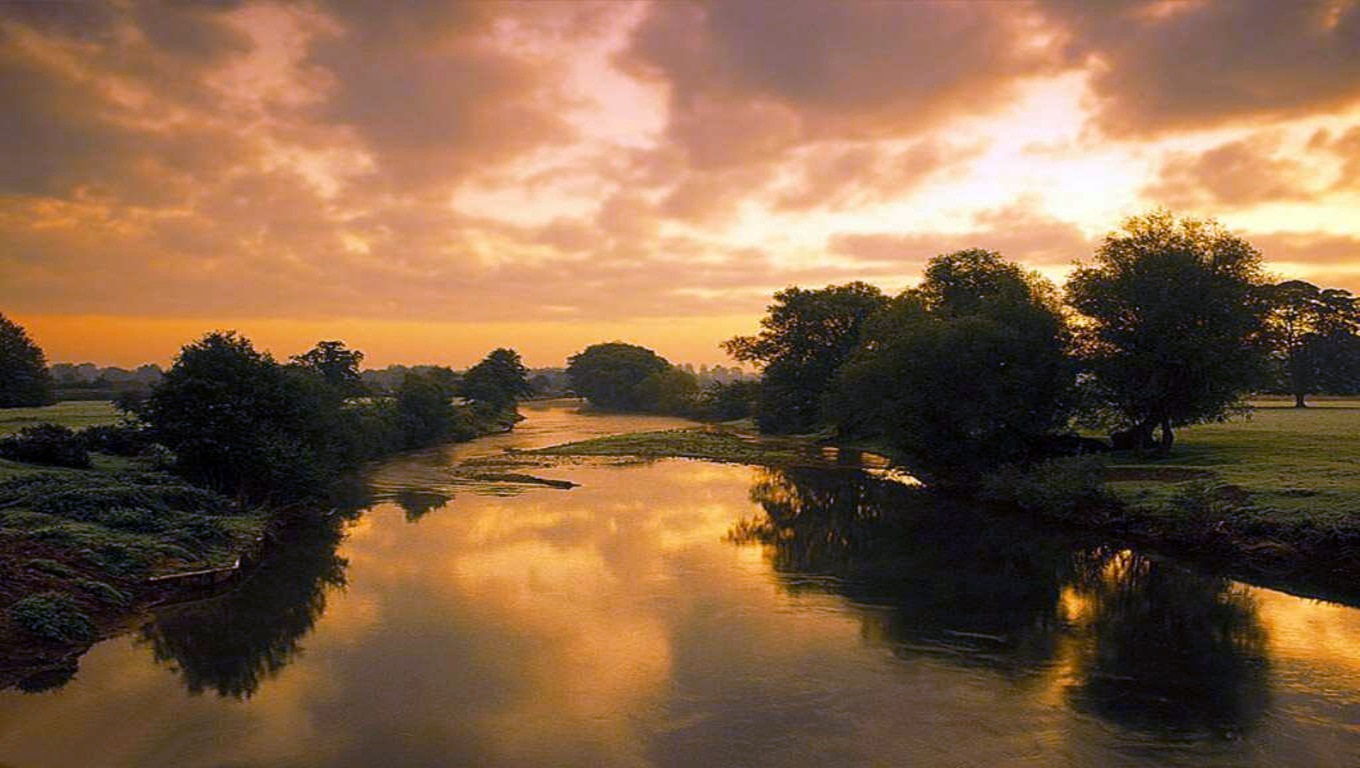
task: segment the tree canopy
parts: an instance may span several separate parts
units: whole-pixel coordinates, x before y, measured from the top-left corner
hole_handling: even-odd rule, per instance
[[[498,414],[513,410],[517,401],[532,394],[533,388],[529,381],[527,368],[522,362],[518,353],[509,348],[498,348],[489,353],[483,360],[468,369],[463,375],[461,393],[489,413]]]
[[[868,318],[885,306],[887,299],[877,287],[860,281],[813,290],[791,287],[776,293],[756,336],[738,336],[723,342],[722,346],[734,359],[763,365],[761,399],[758,421],[762,430],[769,432],[803,432],[816,428],[822,419],[822,400],[833,377],[859,343],[861,329]]]
[[[1305,407],[1307,395],[1324,389],[1339,393],[1352,391],[1360,377],[1360,339],[1356,336],[1360,327],[1360,304],[1347,290],[1331,288],[1324,289],[1303,280],[1288,280],[1269,287],[1265,292],[1269,302],[1268,326],[1286,388],[1294,396],[1296,406]]]
[[[656,410],[656,403],[644,386],[650,377],[664,372],[672,367],[668,361],[645,347],[619,342],[611,342],[592,345],[568,359],[567,372],[574,390],[596,406],[621,410]]]
[[[1074,370],[1067,356],[1068,335],[1050,283],[987,251],[969,250],[939,256],[929,262],[921,285],[900,295],[865,325],[859,348],[838,374],[827,404],[843,434],[884,440],[911,459],[913,470],[937,484],[972,482],[979,473],[1004,463],[1027,460],[1046,436],[1065,427],[1071,413]]]
[[[1170,450],[1175,427],[1223,418],[1234,410],[1251,387],[1262,380],[1265,350],[1264,322],[1266,313],[1260,252],[1213,221],[1176,218],[1164,210],[1126,220],[1121,231],[1109,234],[1098,248],[1091,263],[1074,271],[1066,287],[1067,300],[1081,315],[1079,331],[1081,360],[1094,378],[1100,399],[1119,422],[1131,429],[1138,445],[1150,444],[1154,429],[1161,428],[1160,450]]]
[[[320,376],[338,393],[345,397],[356,397],[366,393],[366,388],[361,380],[360,367],[364,356],[362,352],[348,349],[343,341],[320,341],[311,350],[291,358],[293,363]]]
[[[41,406],[54,402],[52,378],[48,370],[44,353],[21,326],[0,314],[0,408]]]

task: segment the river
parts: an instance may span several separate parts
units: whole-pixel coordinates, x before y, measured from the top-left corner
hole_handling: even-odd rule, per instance
[[[527,419],[511,434],[393,459],[371,472],[361,510],[297,538],[238,590],[221,598],[163,609],[138,631],[101,642],[81,659],[75,677],[35,692],[0,692],[0,765],[18,768],[57,766],[826,766],[831,765],[1360,766],[1360,611],[1244,584],[1104,542],[1040,530],[1021,520],[986,515],[853,470],[770,470],[683,460],[568,462],[539,474],[580,483],[572,489],[458,483],[447,468],[466,457],[611,433],[684,424],[659,417],[587,416],[553,404],[526,408]]]

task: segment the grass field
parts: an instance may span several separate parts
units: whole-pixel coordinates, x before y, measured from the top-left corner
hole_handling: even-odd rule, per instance
[[[1336,522],[1360,516],[1360,400],[1320,400],[1307,409],[1296,409],[1286,401],[1257,401],[1252,416],[1221,424],[1202,425],[1180,431],[1177,442],[1170,457],[1155,461],[1120,455],[1112,463],[1119,470],[1147,469],[1150,474],[1179,469],[1208,472],[1214,481],[1238,487],[1249,493],[1252,507],[1290,517],[1305,516]],[[1142,481],[1112,483],[1118,494],[1135,503],[1161,500],[1175,494],[1177,483]]]
[[[0,409],[0,436],[18,431],[26,427],[44,423],[52,423],[76,429],[94,425],[115,423],[120,417],[110,401],[66,401],[50,406],[34,408],[8,408]]]

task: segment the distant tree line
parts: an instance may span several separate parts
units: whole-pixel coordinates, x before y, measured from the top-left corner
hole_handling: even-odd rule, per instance
[[[566,373],[572,391],[596,407],[609,410],[648,412],[718,420],[733,420],[750,416],[754,411],[757,386],[755,381],[745,378],[738,369],[724,369],[721,375],[706,370],[703,380],[693,372],[692,366],[678,367],[648,348],[621,342],[609,342],[592,345],[569,358]]]

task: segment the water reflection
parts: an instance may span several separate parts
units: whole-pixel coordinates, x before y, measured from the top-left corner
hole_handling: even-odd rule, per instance
[[[437,491],[420,489],[402,489],[393,494],[393,501],[404,511],[406,522],[417,522],[426,515],[444,507],[453,499],[452,495]]]
[[[739,543],[760,543],[787,591],[821,590],[837,593],[864,607],[863,634],[903,657],[927,655],[968,667],[985,666],[1019,680],[1062,675],[1071,706],[1130,729],[1162,735],[1228,735],[1252,728],[1269,706],[1267,640],[1255,602],[1244,587],[1120,549],[1098,546],[1038,528],[1022,519],[970,506],[857,473],[802,469],[762,472],[750,492],[764,513],[737,523],[730,536]]]
[[[328,590],[345,587],[347,561],[336,553],[343,534],[343,521],[335,516],[293,529],[277,549],[288,554],[269,559],[239,588],[218,598],[166,609],[140,631],[140,640],[149,645],[156,660],[176,670],[188,690],[195,695],[211,689],[224,698],[248,699],[267,681],[284,669],[300,651],[300,641],[309,633],[326,608]]]

